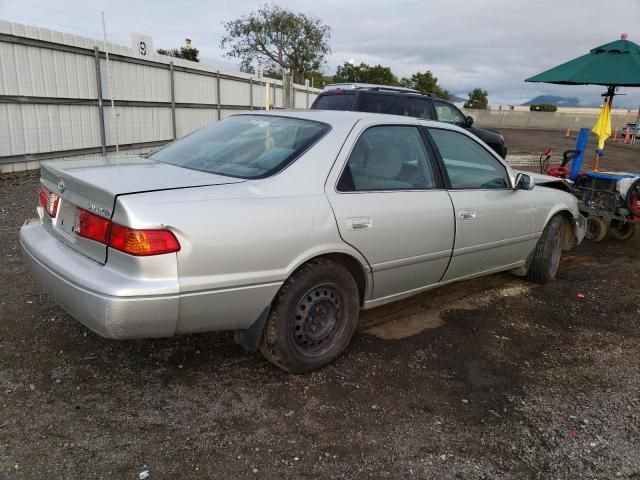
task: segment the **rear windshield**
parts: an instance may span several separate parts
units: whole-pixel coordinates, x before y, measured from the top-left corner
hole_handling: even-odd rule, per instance
[[[329,94],[321,95],[313,108],[320,110],[334,110],[349,111],[353,110],[353,107],[356,96],[354,93],[341,93],[339,94]]]
[[[148,157],[153,160],[186,168],[227,176],[243,178],[263,178],[273,175],[287,166],[322,137],[330,129],[329,125],[313,121],[284,117],[260,115],[237,115],[212,124],[168,145]]]

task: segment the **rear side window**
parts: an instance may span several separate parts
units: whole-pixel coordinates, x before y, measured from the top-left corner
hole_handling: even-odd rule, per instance
[[[354,93],[343,93],[339,94],[333,94],[321,95],[313,108],[320,110],[330,110],[351,111],[353,108],[356,96]]]
[[[337,190],[341,192],[366,191],[383,191],[427,189],[432,189],[436,187],[436,181],[426,149],[417,127],[409,126],[376,126],[367,129],[359,138],[353,149],[337,186]]]
[[[509,188],[509,179],[505,167],[490,153],[478,143],[462,133],[448,130],[436,129],[429,129],[430,134],[441,156],[453,189],[502,189]]]
[[[362,94],[358,110],[361,111],[375,113],[389,113],[394,105],[399,100],[404,100],[403,97],[396,95],[390,95],[373,93]]]
[[[429,107],[426,100],[416,98],[412,98],[411,103],[413,114],[413,116],[423,119],[431,119],[431,115],[430,112]]]

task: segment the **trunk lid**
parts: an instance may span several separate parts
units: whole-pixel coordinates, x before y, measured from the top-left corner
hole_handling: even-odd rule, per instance
[[[100,243],[76,235],[74,231],[79,207],[103,218],[111,218],[117,196],[135,193],[213,185],[218,185],[242,182],[244,180],[184,168],[158,162],[139,156],[94,158],[78,160],[64,160],[41,162],[41,183],[52,193],[60,196],[56,218],[51,218],[45,213],[41,215],[43,224],[53,235],[73,249],[101,263],[106,261],[107,247]]]

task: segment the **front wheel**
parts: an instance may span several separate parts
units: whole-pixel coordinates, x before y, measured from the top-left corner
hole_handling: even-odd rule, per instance
[[[561,216],[556,215],[549,221],[544,230],[536,245],[527,274],[527,279],[533,282],[541,284],[545,284],[549,283],[555,279],[558,270],[562,249],[562,241],[564,234],[564,230],[566,223]]]
[[[619,220],[615,219],[610,222],[608,231],[611,236],[616,239],[620,241],[625,241],[631,239],[635,235],[637,228],[635,224],[630,222],[626,222]]]
[[[585,235],[586,239],[591,241],[598,242],[602,241],[605,237],[607,233],[607,226],[605,222],[601,217],[595,216],[588,216],[587,221]]]
[[[324,367],[338,357],[348,345],[356,327],[359,314],[359,292],[354,278],[344,266],[326,259],[317,259],[304,264],[287,280],[276,297],[270,311],[260,344],[260,351],[268,360],[285,370],[294,373],[303,373]]]

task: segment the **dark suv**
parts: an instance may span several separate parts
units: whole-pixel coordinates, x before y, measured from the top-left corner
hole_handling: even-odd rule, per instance
[[[353,83],[347,84],[332,84],[327,86],[324,91],[320,93],[313,103],[310,109],[326,110],[364,111],[368,112],[412,116],[429,120],[434,120],[457,125],[468,130],[486,143],[504,159],[507,154],[507,148],[504,143],[504,138],[500,133],[490,130],[472,127],[473,118],[469,116],[465,117],[461,111],[454,105],[446,100],[406,88]]]

